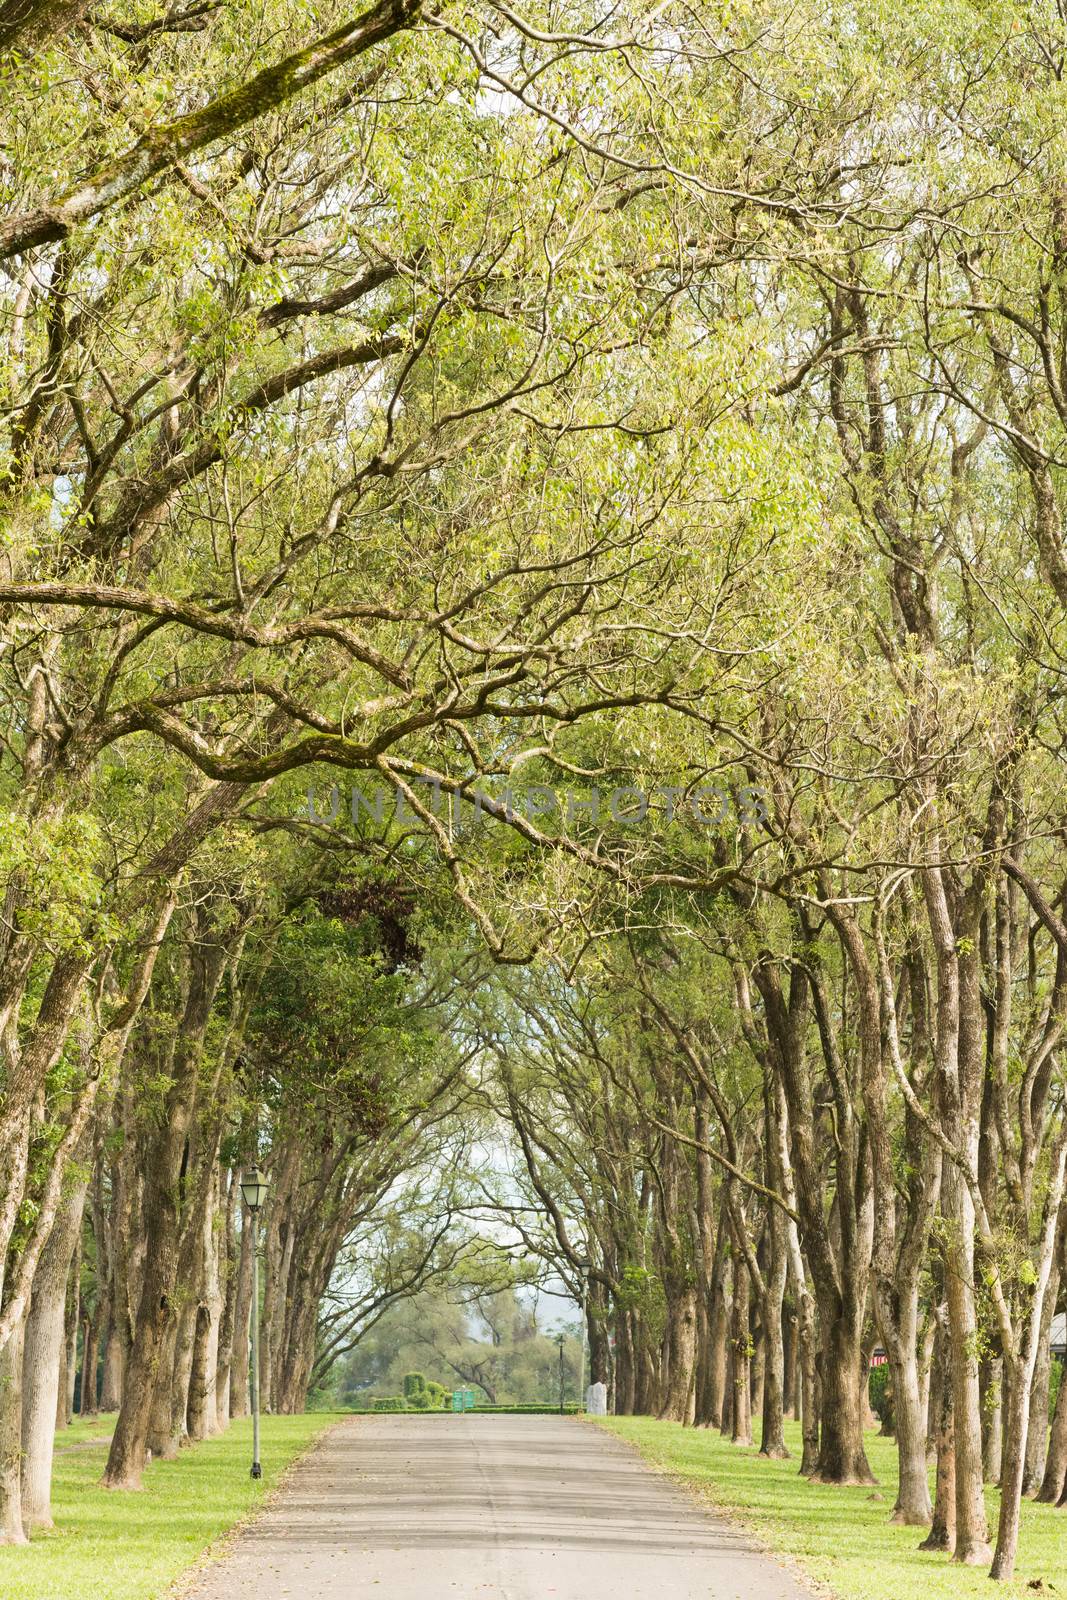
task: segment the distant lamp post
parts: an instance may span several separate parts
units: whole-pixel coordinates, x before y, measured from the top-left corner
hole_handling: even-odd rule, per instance
[[[565,1334],[561,1331],[558,1336],[559,1356],[559,1405],[560,1415],[564,1415],[565,1401],[565,1381],[564,1354]]]
[[[260,1456],[259,1324],[258,1216],[266,1198],[268,1185],[266,1176],[257,1165],[246,1171],[241,1180],[242,1197],[251,1217],[252,1239],[252,1339],[251,1362],[253,1426],[253,1460],[251,1468],[251,1478],[259,1480],[262,1476]]]

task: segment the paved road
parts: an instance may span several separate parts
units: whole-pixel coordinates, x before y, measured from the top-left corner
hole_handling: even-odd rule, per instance
[[[363,1600],[628,1600],[810,1600],[810,1593],[767,1557],[752,1550],[737,1531],[707,1514],[664,1480],[643,1467],[627,1446],[590,1424],[547,1416],[450,1416],[357,1418],[336,1428],[295,1472],[286,1490],[190,1592],[199,1600]]]

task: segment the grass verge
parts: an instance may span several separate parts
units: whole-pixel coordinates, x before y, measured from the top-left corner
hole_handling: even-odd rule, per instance
[[[262,1418],[263,1479],[250,1480],[251,1421],[235,1421],[223,1435],[181,1452],[176,1462],[155,1462],[146,1470],[144,1492],[130,1494],[106,1492],[98,1486],[115,1417],[78,1421],[58,1435],[52,1498],[56,1530],[35,1535],[27,1547],[0,1548],[0,1595],[5,1600],[157,1600],[212,1542],[256,1508],[277,1484],[283,1471],[337,1418],[322,1414]]]
[[[871,1500],[871,1488],[816,1486],[799,1477],[800,1428],[787,1423],[787,1439],[795,1459],[781,1462],[762,1460],[754,1449],[737,1448],[711,1430],[695,1430],[646,1418],[608,1417],[597,1422],[633,1445],[650,1464],[665,1471],[710,1503],[734,1513],[772,1551],[787,1557],[841,1600],[967,1600],[973,1596],[1034,1596],[1037,1580],[1048,1590],[1067,1596],[1067,1511],[1024,1502],[1016,1578],[1009,1584],[992,1586],[985,1569],[968,1569],[953,1565],[947,1556],[918,1551],[922,1530],[892,1526],[888,1520],[896,1493],[897,1467],[894,1441],[868,1434],[865,1444],[882,1500]],[[997,1492],[987,1491],[990,1528],[995,1528]]]

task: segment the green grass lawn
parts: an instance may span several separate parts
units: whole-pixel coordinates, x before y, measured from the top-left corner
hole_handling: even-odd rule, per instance
[[[155,1600],[218,1537],[256,1507],[275,1485],[284,1469],[335,1419],[327,1414],[262,1418],[263,1480],[250,1480],[251,1420],[235,1421],[224,1435],[182,1451],[177,1461],[153,1463],[146,1471],[143,1493],[107,1493],[98,1486],[115,1417],[76,1423],[58,1434],[53,1489],[54,1532],[35,1535],[27,1547],[0,1548],[0,1595],[5,1600]]]
[[[960,1600],[972,1596],[1033,1594],[1026,1584],[1039,1578],[1061,1595],[1067,1595],[1067,1511],[1024,1502],[1016,1579],[1009,1585],[992,1586],[986,1569],[965,1569],[952,1564],[947,1556],[918,1551],[923,1531],[892,1526],[888,1520],[896,1492],[896,1453],[893,1441],[868,1434],[866,1442],[869,1461],[879,1482],[878,1489],[813,1485],[796,1474],[800,1453],[800,1426],[787,1423],[787,1439],[796,1459],[775,1463],[760,1459],[755,1450],[736,1448],[714,1431],[689,1429],[645,1418],[613,1417],[597,1421],[635,1446],[649,1463],[672,1475],[712,1503],[734,1512],[769,1548],[788,1557],[813,1578],[829,1585],[839,1600]],[[990,1527],[995,1528],[997,1495],[988,1491]],[[872,1491],[885,1496],[881,1502],[869,1499]]]

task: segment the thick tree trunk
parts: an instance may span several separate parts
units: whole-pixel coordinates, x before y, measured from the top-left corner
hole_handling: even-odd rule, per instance
[[[218,1335],[219,1327],[218,1320],[206,1303],[198,1307],[189,1390],[187,1426],[189,1439],[196,1440],[207,1438],[218,1431],[215,1407]]]
[[[21,1437],[22,1449],[22,1514],[25,1531],[52,1526],[50,1494],[54,1441],[60,1402],[65,1415],[66,1396],[65,1367],[67,1292],[70,1270],[81,1223],[87,1184],[87,1175],[69,1189],[40,1257],[34,1279],[24,1339]]]
[[[180,1430],[174,1423],[174,1369],[177,1338],[177,1319],[170,1317],[165,1319],[159,1333],[156,1364],[150,1381],[147,1429],[144,1448],[156,1460],[177,1459],[180,1447]],[[136,1392],[134,1374],[136,1359],[131,1365],[130,1378],[123,1410],[127,1408]],[[138,1344],[142,1338],[140,1324],[134,1348],[135,1358]]]
[[[770,1258],[761,1313],[764,1335],[764,1380],[761,1401],[761,1418],[762,1422],[760,1454],[773,1459],[788,1458],[784,1429],[786,1371],[784,1337],[784,1300],[788,1269],[785,1218],[776,1206],[772,1206],[768,1221],[770,1236]]]
[[[113,1320],[104,1347],[103,1368],[100,1387],[99,1408],[104,1413],[116,1412],[121,1409],[126,1361],[125,1346],[119,1330]]]
[[[939,1315],[931,1377],[931,1408],[936,1454],[936,1483],[931,1530],[919,1549],[952,1552],[955,1542],[956,1494],[955,1485],[955,1451],[953,1421],[953,1392],[946,1309]]]
[[[15,1324],[7,1341],[0,1349],[0,1545],[26,1543],[22,1513],[21,1486],[23,1348],[25,1320],[21,1317]]]
[[[183,1304],[176,1320],[173,1335],[173,1356],[169,1388],[170,1430],[177,1451],[186,1440],[189,1398],[199,1309],[198,1280],[196,1286]]]
[[[899,1466],[899,1486],[891,1521],[910,1526],[928,1526],[933,1514],[929,1490],[926,1455],[926,1417],[919,1376],[917,1345],[914,1337],[902,1339],[891,1361],[894,1391],[894,1416]]]
[[[811,1477],[817,1470],[820,1432],[821,1400],[817,1363],[813,1299],[807,1293],[801,1303],[799,1326],[801,1381],[800,1398],[801,1404],[802,1448],[801,1475]]]
[[[682,1293],[676,1294],[668,1305],[666,1338],[667,1352],[667,1382],[660,1417],[690,1425],[694,1414],[694,1387],[696,1352],[696,1288],[689,1284]]]
[[[1057,1505],[1067,1486],[1067,1371],[1061,1379],[1052,1426],[1044,1476],[1036,1498],[1043,1503]]]
[[[834,1318],[824,1323],[819,1372],[822,1409],[818,1461],[813,1477],[816,1481],[839,1484],[873,1484],[875,1480],[866,1457],[863,1439],[863,1413],[861,1401],[861,1329],[857,1327],[854,1308],[842,1308]]]
[[[723,1402],[728,1379],[729,1292],[728,1286],[730,1263],[726,1253],[727,1243],[725,1222],[720,1220],[719,1237],[716,1250],[714,1276],[709,1295],[707,1326],[707,1347],[705,1361],[705,1382],[701,1410],[696,1420],[700,1426],[721,1427]]]
[[[213,939],[208,909],[201,907],[197,912],[196,939],[190,951],[189,983],[172,1068],[172,1081],[165,1108],[165,1122],[152,1147],[145,1172],[143,1214],[146,1247],[142,1285],[133,1343],[126,1369],[122,1404],[103,1479],[105,1488],[140,1489],[156,1391],[167,1383],[171,1367],[162,1359],[174,1319],[173,1299],[177,1276],[183,1159],[192,1122],[201,1055],[214,997],[226,963],[226,949]],[[160,1436],[157,1416],[157,1442],[166,1443]]]
[[[174,1319],[173,1304],[179,1255],[180,1181],[187,1137],[191,1125],[202,1046],[214,996],[225,965],[225,949],[210,940],[207,913],[201,910],[197,926],[202,940],[193,944],[190,959],[190,980],[166,1106],[166,1121],[153,1145],[146,1168],[144,1188],[144,1232],[146,1243],[143,1279],[132,1348],[125,1373],[123,1399],[103,1479],[103,1486],[114,1489],[140,1489],[157,1388],[166,1387],[171,1369],[162,1359]],[[157,1415],[156,1442],[166,1444]]]

